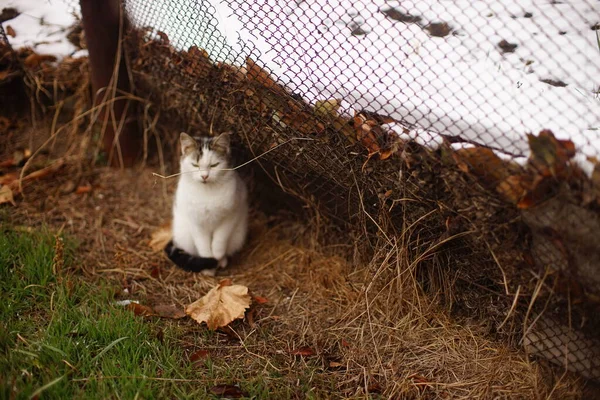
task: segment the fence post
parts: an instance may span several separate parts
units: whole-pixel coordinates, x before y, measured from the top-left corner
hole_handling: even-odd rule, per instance
[[[123,92],[130,93],[131,85],[123,56],[124,52],[119,46],[120,37],[125,31],[127,23],[125,16],[121,16],[122,8],[121,0],[80,0],[82,19],[89,56],[92,88],[94,93],[94,106],[122,95]],[[108,106],[102,107],[96,125],[105,128],[102,133],[104,150],[107,154],[111,166],[132,166],[136,159],[140,148],[138,144],[139,135],[137,131],[136,121],[133,117],[133,104],[128,104],[129,100],[122,99],[113,102]],[[114,90],[115,82],[111,82],[117,60],[119,64],[116,76],[116,90]]]

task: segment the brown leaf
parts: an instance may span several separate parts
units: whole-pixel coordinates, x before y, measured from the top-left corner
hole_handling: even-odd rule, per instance
[[[225,279],[212,289],[203,297],[191,304],[187,306],[185,310],[186,314],[199,323],[206,322],[209,329],[214,330],[217,328],[226,326],[235,319],[243,318],[246,309],[250,306],[251,300],[246,286],[238,285],[232,285],[231,279]]]
[[[136,316],[155,316],[156,314],[152,308],[148,306],[143,305],[136,303],[130,303],[128,306],[129,309],[133,311]]]
[[[9,25],[8,25],[5,30],[6,34],[7,35],[13,38],[17,37],[16,36],[16,33],[13,27]]]
[[[86,185],[82,186],[78,186],[76,190],[75,191],[76,194],[83,194],[88,193],[92,190],[92,186],[90,185]]]
[[[163,43],[163,44],[167,45],[171,42],[170,41],[168,37],[167,34],[161,31],[157,31],[157,34],[160,38]]]
[[[272,78],[269,73],[259,66],[249,57],[246,60],[246,68],[247,72],[246,75],[249,80],[254,81],[265,87],[270,89],[278,93],[288,96],[287,92]]]
[[[194,364],[200,363],[202,361],[208,358],[209,358],[210,354],[208,350],[206,350],[200,349],[202,350],[198,350],[190,355],[190,361]]]
[[[180,319],[186,317],[186,314],[182,308],[177,306],[171,305],[157,305],[153,307],[153,309],[156,315],[160,317],[174,319]]]
[[[57,60],[56,56],[50,55],[42,55],[35,53],[33,53],[26,57],[24,61],[24,65],[30,68],[39,66],[41,64],[45,62],[53,62]]]
[[[506,201],[515,204],[519,203],[524,196],[526,195],[529,184],[527,179],[523,176],[519,175],[511,175],[502,181],[497,185],[496,190],[502,197]]]
[[[4,186],[0,187],[0,204],[9,203],[10,203],[14,206],[16,206],[16,203],[14,202],[14,198],[12,190],[7,186]]]
[[[10,172],[12,173],[7,173],[1,176],[0,177],[0,185],[9,185],[18,179],[18,174],[14,172]]]
[[[253,298],[254,302],[258,304],[263,304],[268,303],[268,299],[264,297],[255,295]]]
[[[151,234],[151,239],[149,245],[153,251],[158,252],[163,251],[167,244],[172,238],[171,222],[167,222],[162,225],[156,230]]]
[[[569,140],[558,140],[550,130],[542,130],[538,136],[527,134],[529,144],[531,153],[528,163],[535,169],[537,173],[544,177],[557,176],[561,176],[567,170],[568,162],[575,154],[575,146],[573,142]]]
[[[472,174],[481,180],[485,183],[495,186],[501,181],[507,178],[510,174],[508,163],[499,158],[491,149],[480,147],[472,147],[457,150],[452,153],[452,157],[461,171]]]
[[[292,350],[289,353],[292,355],[296,355],[305,357],[312,356],[316,354],[315,352],[312,348],[308,347],[300,347],[300,348]]]
[[[531,184],[526,193],[521,200],[517,203],[517,207],[521,209],[526,209],[534,206],[554,195],[556,187],[556,183],[554,179],[545,178],[538,175]]]
[[[248,395],[244,392],[237,386],[231,385],[218,385],[210,388],[210,392],[214,395],[225,398],[235,398],[248,397]]]

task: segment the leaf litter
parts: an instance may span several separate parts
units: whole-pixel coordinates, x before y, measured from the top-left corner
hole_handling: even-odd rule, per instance
[[[208,293],[198,300],[188,305],[185,309],[185,313],[199,323],[206,323],[209,329],[214,330],[218,328],[226,326],[235,319],[243,318],[245,314],[246,309],[250,307],[251,302],[251,298],[248,292],[248,287],[241,285],[233,285],[231,279],[224,279],[216,286],[211,289]]]

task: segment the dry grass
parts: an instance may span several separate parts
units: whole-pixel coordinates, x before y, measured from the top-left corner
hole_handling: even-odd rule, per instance
[[[350,243],[322,246],[317,239],[336,234],[332,228],[314,220],[303,220],[280,210],[267,215],[259,211],[253,213],[250,242],[225,273],[237,283],[247,285],[254,294],[268,298],[269,302],[257,308],[251,320],[233,324],[232,331],[212,336],[207,334],[206,329],[188,321],[178,322],[182,329],[180,340],[183,347],[210,349],[217,374],[232,374],[242,380],[257,374],[265,376],[267,386],[276,392],[280,386],[296,387],[295,379],[301,377],[318,398],[363,398],[368,393],[386,398],[578,398],[581,394],[579,381],[570,377],[549,379],[553,373],[538,364],[527,360],[526,355],[488,338],[484,328],[475,322],[453,319],[430,297],[424,295],[415,278],[416,270],[405,251],[412,239],[410,230],[394,244],[380,245],[370,263],[351,263],[348,257],[354,245]],[[22,202],[11,216],[12,222],[34,226],[47,224],[76,238],[80,241],[78,270],[90,279],[106,278],[115,283],[119,297],[125,296],[121,291],[127,287],[129,298],[136,298],[149,305],[170,303],[184,305],[198,298],[218,281],[172,268],[162,254],[154,254],[148,245],[151,232],[169,218],[173,182],[166,183],[152,176],[150,169],[126,170],[93,169],[83,176],[94,189],[88,194],[62,194],[57,188],[72,176],[64,173],[53,182],[42,182],[28,188],[28,202]],[[308,357],[294,356],[293,350],[309,347],[315,354]]]
[[[491,335],[488,321],[452,314],[444,306],[455,296],[453,271],[448,271],[440,247],[452,241],[453,235],[440,242],[423,235],[419,221],[428,221],[427,227],[439,225],[441,215],[432,215],[431,206],[443,208],[444,203],[426,200],[410,209],[414,213],[405,219],[405,226],[381,230],[368,242],[350,239],[361,235],[343,234],[320,213],[313,198],[303,197],[309,212],[295,215],[284,208],[290,198],[279,196],[284,207],[275,209],[264,199],[254,205],[250,242],[225,273],[237,283],[247,285],[254,294],[268,298],[269,302],[256,308],[246,320],[233,324],[231,329],[214,334],[190,321],[169,322],[181,327],[180,344],[191,352],[198,348],[210,348],[214,375],[244,380],[260,374],[274,397],[282,388],[292,388],[295,397],[303,398],[311,394],[319,398],[452,398],[475,399],[510,398],[582,398],[583,381],[571,375],[558,375],[544,364],[530,361],[525,354]],[[93,124],[97,109],[84,110],[83,103],[77,103],[75,114],[65,119],[59,106],[51,121],[38,121],[37,128],[25,126],[14,138],[30,137],[29,142],[52,147],[52,154],[71,155],[69,166],[52,180],[41,181],[23,188],[26,198],[8,218],[15,224],[34,226],[46,224],[79,240],[78,272],[91,280],[108,279],[115,284],[116,297],[136,298],[150,305],[170,303],[184,305],[197,299],[216,283],[217,279],[185,273],[170,266],[164,255],[153,253],[148,244],[151,232],[169,219],[175,181],[158,179],[151,172],[165,173],[171,160],[160,158],[154,169],[142,168],[120,171],[91,166],[97,161]],[[153,135],[160,147],[161,134],[172,128],[157,124],[160,110],[147,111],[155,105],[145,104],[145,144]],[[421,199],[409,187],[439,182],[416,175],[400,193],[403,198]],[[369,214],[363,203],[360,220],[371,218],[385,229],[390,221]],[[275,190],[272,184],[259,181],[253,197],[263,199],[260,190]],[[90,184],[92,191],[81,194],[64,189]],[[384,176],[388,171],[375,165],[372,176]],[[313,354],[303,357],[292,353],[305,347]],[[257,162],[250,165],[259,176]],[[426,280],[427,292],[420,286]],[[397,235],[386,234],[397,228]],[[430,274],[424,281],[419,274]],[[33,161],[47,155],[37,154]],[[466,262],[474,262],[472,253]],[[438,171],[424,171],[432,176]],[[369,193],[371,199],[379,193]],[[75,92],[82,94],[81,86]]]

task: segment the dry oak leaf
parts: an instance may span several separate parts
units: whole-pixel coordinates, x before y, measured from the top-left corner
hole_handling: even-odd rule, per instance
[[[251,298],[248,292],[248,287],[241,285],[233,285],[231,279],[224,279],[217,286],[213,288],[204,296],[186,307],[185,312],[193,319],[200,323],[206,322],[209,329],[214,330],[220,327],[226,326],[235,319],[243,318],[246,309],[250,307]]]
[[[162,225],[156,230],[151,234],[151,239],[149,245],[153,251],[158,252],[162,251],[166,246],[168,242],[172,239],[172,233],[171,226],[170,222],[169,222]]]
[[[14,206],[16,206],[16,204],[14,201],[13,193],[11,189],[7,186],[4,186],[0,187],[0,204],[6,203],[10,203]]]

